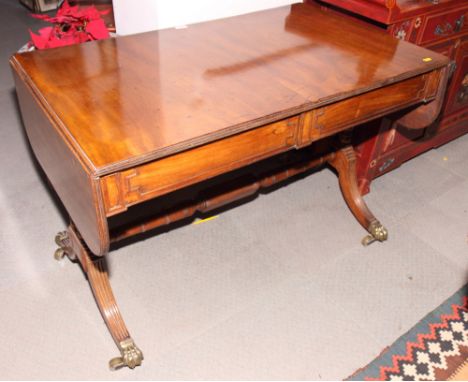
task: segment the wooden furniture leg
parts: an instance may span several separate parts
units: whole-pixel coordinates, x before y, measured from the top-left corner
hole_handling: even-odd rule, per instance
[[[375,217],[369,209],[364,200],[359,190],[356,169],[356,157],[354,149],[351,145],[345,145],[344,147],[338,148],[334,156],[328,162],[338,173],[340,187],[345,200],[348,206],[358,221],[370,234],[363,238],[362,243],[364,247],[376,241],[384,242],[388,237],[388,231]]]
[[[115,342],[121,353],[121,356],[110,360],[109,366],[112,371],[126,366],[132,369],[142,364],[143,355],[140,349],[136,346],[127,329],[118,307],[110,285],[107,269],[105,257],[96,257],[91,254],[81,239],[75,228],[71,225],[67,231],[58,233],[55,240],[59,247],[55,254],[55,258],[59,260],[66,255],[72,260],[78,258],[86,274],[97,304],[104,320]]]

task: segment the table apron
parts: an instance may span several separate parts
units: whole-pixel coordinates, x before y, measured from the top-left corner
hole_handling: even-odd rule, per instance
[[[440,70],[418,76],[341,101],[309,111],[235,135],[122,171],[101,178],[102,195],[107,216],[112,216],[125,211],[131,206],[245,166],[255,162],[292,149],[305,147],[316,141],[353,127],[366,121],[370,120],[435,97],[440,77]]]

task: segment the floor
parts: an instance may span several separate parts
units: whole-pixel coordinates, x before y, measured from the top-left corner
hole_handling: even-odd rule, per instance
[[[126,380],[166,379],[213,380],[342,379],[369,362],[396,339],[468,281],[468,135],[419,157],[374,182],[366,201],[391,233],[388,242],[363,248],[359,242],[365,234],[345,207],[334,173],[326,169],[232,209],[203,224],[183,226],[118,249],[109,256],[111,282],[130,331],[145,355],[143,366],[134,370],[108,371],[107,362],[118,353],[98,311],[85,278],[79,267],[69,261],[57,262],[53,259],[55,233],[67,225],[59,203],[49,190],[27,144],[15,98],[14,87],[7,61],[9,56],[28,40],[28,27],[36,28],[38,23],[27,15],[27,11],[12,0],[0,0],[1,63],[0,68],[0,302],[0,378],[5,379]]]

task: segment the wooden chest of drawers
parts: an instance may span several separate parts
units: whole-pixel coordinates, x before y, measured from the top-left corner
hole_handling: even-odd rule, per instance
[[[407,130],[398,125],[377,121],[370,123],[367,129],[360,129],[355,138],[356,149],[358,153],[358,173],[360,189],[363,194],[369,192],[369,185],[373,179],[399,166],[404,162],[429,149],[442,145],[468,132],[468,1],[462,0],[308,0],[308,2],[317,2],[331,11],[343,13],[355,19],[385,30],[396,38],[414,43],[445,55],[453,60],[452,75],[446,94],[442,114],[437,122],[424,130]]]

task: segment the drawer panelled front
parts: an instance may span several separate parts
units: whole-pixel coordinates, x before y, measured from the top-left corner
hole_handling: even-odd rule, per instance
[[[335,134],[353,121],[353,124],[359,124],[384,115],[408,105],[409,106],[413,104],[423,97],[427,99],[433,98],[437,89],[439,76],[439,72],[432,72],[434,73],[417,77],[367,93],[361,95],[350,99],[317,109],[307,113],[304,119],[304,131],[308,136],[308,141],[311,142]]]
[[[295,140],[299,117],[293,117],[224,139],[146,164],[139,166],[134,169],[103,177],[101,181],[106,210],[108,216],[124,211],[128,206],[165,194],[180,188],[194,184],[232,170],[240,168],[254,162],[285,151],[295,146]]]
[[[450,38],[456,34],[468,31],[468,8],[463,8],[457,10],[439,14],[428,16],[425,25],[419,44],[426,44],[441,39]]]

